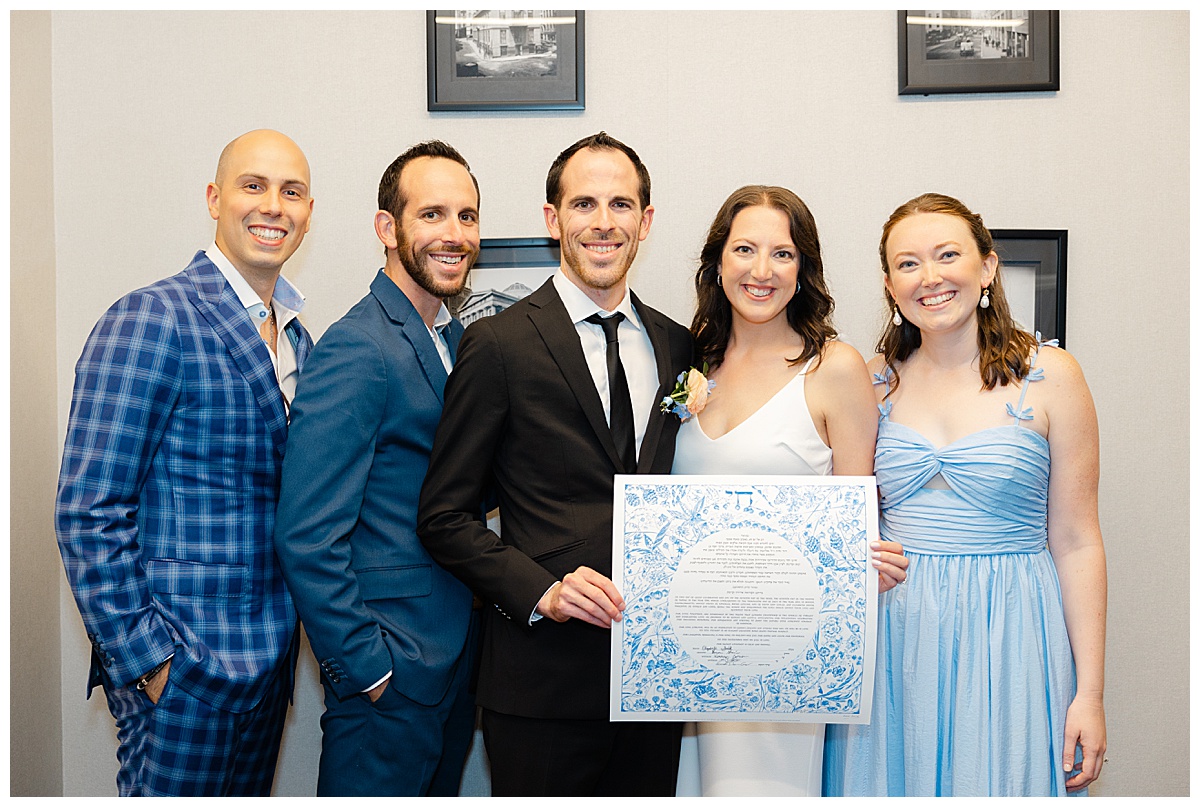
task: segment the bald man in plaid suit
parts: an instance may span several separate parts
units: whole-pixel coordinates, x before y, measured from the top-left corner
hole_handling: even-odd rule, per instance
[[[312,206],[308,162],[294,142],[277,132],[259,130],[239,137],[225,148],[207,192],[208,210],[217,223],[215,242],[180,273],[123,297],[103,315],[86,342],[77,369],[56,506],[56,527],[65,569],[93,649],[87,693],[102,685],[119,734],[120,795],[269,795],[294,675],[298,618],[274,555],[272,539],[291,395],[313,341],[296,318],[304,298],[279,273],[308,230]]]

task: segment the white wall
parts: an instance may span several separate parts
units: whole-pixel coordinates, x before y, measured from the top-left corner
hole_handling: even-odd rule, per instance
[[[425,109],[424,15],[420,12],[52,13],[54,222],[56,237],[58,446],[65,426],[74,362],[93,321],[121,293],[178,270],[213,237],[202,194],[221,146],[239,133],[262,125],[288,132],[305,150],[312,165],[316,207],[311,231],[287,272],[310,296],[304,320],[317,335],[361,297],[382,256],[370,224],[379,176],[393,157],[415,141],[439,136],[470,159],[481,186],[484,237],[541,236],[544,171],[561,147],[602,128],[635,147],[651,170],[657,216],[632,277],[644,299],[686,323],[692,311],[690,278],[705,228],[722,199],[741,183],[762,182],[791,186],[809,203],[819,223],[839,326],[848,340],[867,353],[882,315],[876,239],[892,208],[923,190],[961,196],[993,227],[1067,228],[1070,232],[1067,343],[1086,371],[1100,415],[1102,444],[1101,514],[1111,571],[1108,694],[1110,760],[1096,794],[1187,794],[1188,582],[1186,564],[1161,564],[1162,558],[1187,557],[1188,304],[1188,13],[1062,13],[1062,91],[1055,93],[916,98],[896,96],[896,14],[873,12],[588,12],[586,112],[429,114]],[[62,627],[64,791],[67,795],[114,793],[113,729],[101,699],[81,700],[88,648],[77,613],[64,597]],[[313,793],[320,701],[315,668],[306,656],[276,793]]]

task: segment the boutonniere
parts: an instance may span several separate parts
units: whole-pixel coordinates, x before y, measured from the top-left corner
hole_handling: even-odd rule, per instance
[[[704,363],[700,371],[693,367],[679,374],[673,393],[661,400],[660,409],[663,413],[673,413],[679,417],[681,421],[686,421],[704,409],[710,394],[717,383],[707,378],[708,364]]]

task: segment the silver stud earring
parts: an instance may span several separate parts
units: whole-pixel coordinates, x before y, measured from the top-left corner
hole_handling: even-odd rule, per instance
[[[988,309],[990,306],[990,297],[989,299],[990,289],[985,288],[980,299],[979,304],[979,308],[984,309]]]
[[[892,318],[892,322],[894,326],[898,327],[902,325],[903,321],[897,305],[894,309],[894,314]]]

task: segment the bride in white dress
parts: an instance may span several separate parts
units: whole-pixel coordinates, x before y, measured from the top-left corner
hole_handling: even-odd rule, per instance
[[[698,307],[692,326],[698,357],[707,363],[716,386],[703,411],[683,423],[678,434],[673,473],[816,474],[872,475],[877,422],[875,399],[863,359],[853,347],[838,341],[830,320],[834,304],[826,288],[815,221],[806,206],[793,192],[780,187],[748,186],[735,191],[722,206],[710,228],[695,279]],[[682,743],[677,796],[820,795],[824,724],[707,722],[687,725]],[[883,592],[903,580],[907,563],[897,543],[881,543],[871,547]]]

